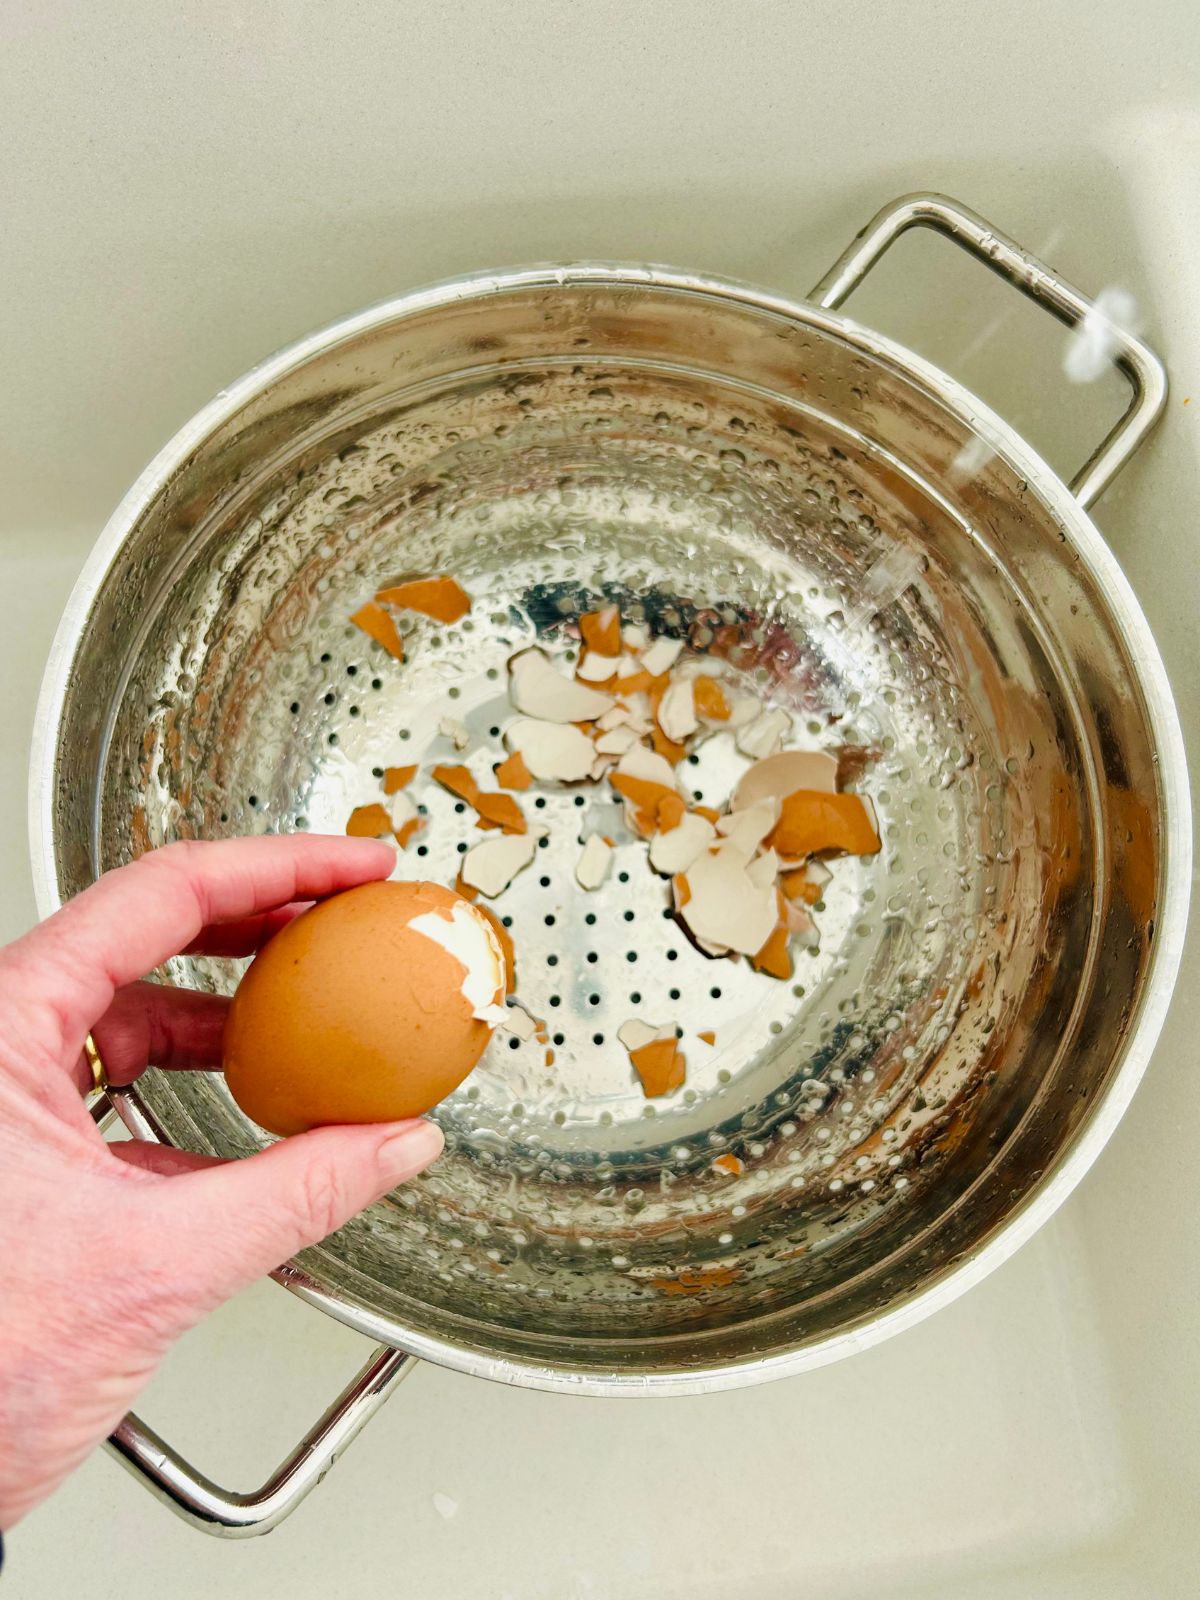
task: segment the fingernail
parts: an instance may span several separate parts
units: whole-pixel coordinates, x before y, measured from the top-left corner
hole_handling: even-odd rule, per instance
[[[445,1142],[441,1129],[435,1124],[427,1121],[406,1124],[389,1135],[380,1146],[379,1156],[381,1164],[396,1183],[422,1171],[434,1162],[443,1151]]]

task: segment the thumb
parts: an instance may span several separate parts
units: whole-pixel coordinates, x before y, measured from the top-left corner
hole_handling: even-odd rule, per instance
[[[197,1315],[265,1275],[300,1250],[317,1243],[397,1185],[418,1174],[438,1158],[445,1143],[437,1125],[419,1120],[386,1124],[326,1126],[287,1138],[251,1157],[172,1179],[168,1187],[170,1200],[182,1222],[174,1232],[188,1237],[187,1268],[195,1286]]]

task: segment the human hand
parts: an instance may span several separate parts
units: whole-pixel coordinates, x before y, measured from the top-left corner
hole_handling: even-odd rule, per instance
[[[321,1128],[287,1139],[243,1161],[224,1162],[148,1143],[105,1144],[82,1100],[93,1080],[81,1051],[90,1030],[113,1085],[129,1084],[150,1063],[173,1070],[218,1067],[227,999],[138,980],[176,952],[249,955],[304,903],[389,874],[395,851],[380,842],[301,835],[171,845],[107,875],[25,937],[0,951],[0,1511],[0,1530],[7,1530],[60,1482],[119,1422],[173,1340],[225,1299],[325,1235],[437,1158],[443,1145],[439,1129],[425,1121]]]

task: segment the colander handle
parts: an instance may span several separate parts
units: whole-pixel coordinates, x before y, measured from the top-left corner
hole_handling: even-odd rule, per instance
[[[1167,400],[1168,382],[1162,362],[1143,342],[1114,323],[1092,300],[973,211],[946,196],[920,192],[901,197],[880,210],[809,293],[809,299],[825,310],[838,309],[900,234],[915,226],[929,227],[946,236],[1071,328],[1087,320],[1101,324],[1115,365],[1127,379],[1133,392],[1128,408],[1069,485],[1084,509],[1091,507],[1118,474],[1159,420]]]
[[[337,1459],[418,1362],[411,1356],[388,1345],[379,1345],[359,1372],[259,1489],[243,1492],[224,1489],[196,1468],[133,1413],[127,1415],[105,1444],[123,1465],[178,1516],[200,1531],[222,1538],[241,1538],[264,1534],[282,1522],[321,1481]],[[102,1128],[114,1108],[136,1136],[158,1143],[167,1141],[134,1090],[112,1088],[88,1104],[94,1119]],[[286,1266],[273,1276],[292,1283],[299,1274]]]

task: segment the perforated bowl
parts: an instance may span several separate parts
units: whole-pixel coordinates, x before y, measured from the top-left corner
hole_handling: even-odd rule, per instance
[[[437,723],[451,713],[500,756],[507,657],[532,641],[570,651],[579,613],[603,601],[703,651],[719,636],[738,672],[819,744],[858,750],[852,781],[873,800],[885,845],[878,858],[839,860],[816,917],[821,936],[788,983],[703,955],[683,938],[640,844],[621,835],[611,880],[590,896],[572,878],[583,831],[615,832],[620,818],[600,791],[532,790],[525,801],[550,831],[533,867],[495,904],[512,921],[523,1001],[549,1021],[557,1054],[497,1038],[474,1075],[438,1109],[448,1149],[434,1169],[304,1256],[289,1281],[347,1322],[450,1367],[536,1386],[614,1393],[718,1387],[800,1369],[869,1343],[955,1294],[1028,1235],[1079,1178],[1123,1110],[1157,1033],[1178,956],[1188,873],[1185,775],[1173,706],[1145,620],[1081,503],[1012,431],[939,371],[831,310],[902,226],[933,222],[1070,321],[1088,303],[961,208],[926,197],[890,208],[806,304],[670,270],[590,265],[473,277],[390,301],[302,341],[225,391],[156,460],[113,517],[71,603],[48,675],[34,775],[35,856],[46,910],[106,869],[166,840],[343,826],[351,806],[378,797],[373,768],[447,758]],[[148,1073],[136,1098],[169,1140],[236,1156],[263,1142],[214,1075]],[[470,616],[452,627],[418,620],[402,667],[347,622],[382,579],[429,569],[454,573],[475,599]],[[669,1099],[646,1101],[615,1033],[630,1015],[683,1028],[688,1081]],[[1129,339],[1117,351],[1137,390],[1133,407],[1078,486],[1090,501],[1155,419],[1162,369]],[[402,870],[450,882],[471,831],[449,796],[418,779],[429,824]],[[720,803],[740,768],[729,739],[711,739],[682,771],[698,798]],[[171,981],[231,991],[233,964],[181,959]],[[921,576],[898,596],[879,589],[880,560],[912,554]]]

